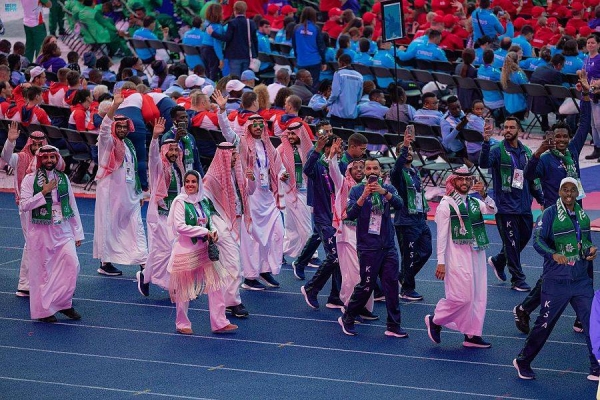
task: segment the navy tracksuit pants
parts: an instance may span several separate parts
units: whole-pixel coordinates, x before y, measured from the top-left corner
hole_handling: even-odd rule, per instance
[[[339,293],[342,279],[336,245],[335,230],[332,225],[323,225],[315,224],[315,229],[318,233],[319,237],[323,244],[326,255],[325,259],[322,264],[317,270],[310,281],[304,287],[307,292],[312,291],[316,294],[320,292],[331,276],[332,280],[332,286],[328,301],[339,301]]]
[[[492,258],[493,263],[497,266],[507,266],[511,275],[511,282],[514,284],[525,281],[526,278],[521,265],[520,254],[530,240],[533,229],[533,214],[496,214],[497,229],[498,229],[503,245],[501,252]]]
[[[589,333],[589,325],[592,302],[594,295],[592,280],[588,278],[573,281],[569,279],[559,280],[547,278],[542,282],[541,301],[542,306],[533,328],[528,336],[524,346],[517,359],[529,365],[539,353],[552,331],[556,323],[566,307],[570,303],[576,312],[577,318],[582,322],[591,365],[590,372],[600,369],[598,361],[592,352],[592,348]]]
[[[358,250],[358,256],[360,267],[360,283],[356,285],[349,301],[347,309],[343,317],[347,323],[354,322],[354,319],[365,306],[375,288],[377,277],[380,278],[382,289],[386,299],[387,317],[387,328],[394,328],[399,327],[401,323],[401,315],[399,307],[399,289],[398,285],[399,265],[399,258],[397,250],[394,248],[389,249],[380,249],[364,251]]]
[[[415,225],[396,225],[395,228],[402,260],[399,281],[402,286],[402,292],[412,291],[416,289],[415,277],[429,259],[432,253],[432,243],[431,232],[426,222]]]

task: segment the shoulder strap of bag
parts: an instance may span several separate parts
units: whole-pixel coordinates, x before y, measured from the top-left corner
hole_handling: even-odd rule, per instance
[[[249,58],[252,59],[252,46],[250,28],[250,20],[248,19],[246,19],[247,25],[247,31],[249,50]]]
[[[481,24],[479,16],[480,12],[480,10],[477,10],[477,14],[476,16],[479,28],[480,28],[481,34],[483,36],[485,36],[485,34]]]

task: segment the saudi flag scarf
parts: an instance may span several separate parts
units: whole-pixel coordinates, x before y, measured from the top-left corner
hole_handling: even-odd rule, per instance
[[[128,138],[124,138],[123,141],[125,144],[129,149],[132,155],[133,159],[134,168],[135,182],[135,193],[138,194],[142,193],[141,184],[138,173],[138,162],[136,153],[135,148],[132,142]]]
[[[198,213],[193,203],[184,202],[185,212],[185,219],[186,225],[194,226],[198,226]],[[209,231],[211,230],[211,209],[214,209],[210,203],[206,200],[202,200],[199,205],[206,219],[206,226]],[[197,237],[193,237],[191,240],[193,244],[197,243],[198,239]]]
[[[407,190],[407,205],[409,214],[416,214],[420,212],[425,213],[429,210],[428,204],[425,195],[424,191],[418,192],[417,191],[412,178],[406,169],[403,169],[403,176]],[[423,209],[421,211],[417,210],[415,201],[417,195],[420,195],[422,199],[422,205]]]
[[[66,175],[64,173],[55,170],[58,182],[57,187],[63,220],[71,218],[75,215],[74,214],[69,202],[68,183]],[[45,195],[46,204],[33,210],[32,213],[32,222],[35,224],[42,224],[49,225],[53,223],[52,216],[52,193],[50,192]],[[41,168],[37,170],[33,186],[34,194],[40,193],[42,190],[42,186],[48,182],[47,174],[45,169]]]
[[[504,140],[497,145],[500,147],[500,165],[501,183],[502,187],[501,188],[503,192],[512,192],[513,165],[511,155],[507,152],[506,148],[506,144]],[[524,145],[520,142],[518,142],[523,148],[526,153],[526,160],[531,159],[532,155],[531,149]],[[535,189],[541,189],[541,183],[539,179],[534,180]]]
[[[460,215],[458,215],[454,207],[450,206],[451,228],[452,239],[455,244],[467,244],[472,245],[475,239],[477,247],[481,250],[488,247],[489,243],[479,203],[476,199],[467,196],[467,200],[469,206],[467,211],[467,206],[460,195],[455,191],[449,194],[456,204]]]
[[[188,135],[184,135],[181,139],[184,148],[183,153],[183,163],[186,170],[193,169],[194,160],[193,145],[192,141]]]
[[[567,257],[569,262],[577,262],[581,257],[593,244],[588,240],[590,228],[590,219],[578,203],[574,203],[574,210],[581,233],[581,242],[578,241],[575,226],[560,198],[556,201],[557,210],[557,214],[552,224],[552,228],[554,236],[554,240],[557,252]]]
[[[571,154],[568,148],[564,154],[559,151],[553,148],[550,152],[562,161],[564,165],[567,176],[572,178],[579,179],[575,165]]]
[[[371,214],[384,214],[383,196],[377,192],[373,192],[370,197],[371,199]],[[359,184],[362,185],[366,185],[368,182],[368,176]],[[383,180],[380,178],[378,178],[379,185],[383,187]]]

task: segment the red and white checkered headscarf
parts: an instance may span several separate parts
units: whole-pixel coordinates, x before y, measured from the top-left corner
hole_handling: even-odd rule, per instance
[[[279,195],[279,184],[278,175],[282,168],[281,160],[269,137],[266,125],[262,128],[261,139],[265,147],[267,155],[269,170],[270,186],[276,201],[277,207],[281,209]],[[249,131],[249,127],[254,121],[259,120],[264,121],[263,117],[257,114],[250,116],[244,125],[243,134],[240,143],[240,157],[244,172],[250,167],[253,168],[256,163],[257,157],[256,153],[255,140]]]
[[[286,130],[281,134],[281,144],[277,149],[282,163],[289,175],[288,183],[290,188],[287,194],[293,193],[294,197],[294,202],[297,201],[297,189],[295,171],[294,149],[293,148],[289,141],[288,134],[290,130],[294,131],[300,140],[298,150],[303,166],[308,157],[308,153],[313,146],[313,145],[305,126],[300,122],[290,124]],[[303,178],[306,182],[306,177]]]
[[[22,181],[25,176],[26,175],[32,161],[35,157],[31,150],[31,146],[34,140],[41,140],[43,146],[48,144],[46,136],[43,132],[35,131],[30,133],[29,137],[24,147],[18,154],[17,170],[16,171],[17,186],[18,190],[15,194],[18,204],[20,190]],[[64,170],[64,160],[63,163],[63,168],[60,170]]]
[[[232,171],[231,162],[235,148],[233,144],[226,142],[222,142],[218,146],[214,157],[203,179],[206,197],[207,197],[226,214],[227,220],[233,223],[231,229],[235,239],[239,230],[235,204],[236,190],[232,180]],[[246,185],[246,179],[239,157],[233,169],[240,193],[245,222],[248,229],[251,221],[250,210],[248,206],[248,197]]]
[[[41,154],[47,154],[54,153],[57,158],[57,163],[55,169],[63,171],[65,167],[65,163],[59,152],[59,149],[53,146],[49,145],[44,145],[38,149],[35,155],[32,159],[30,163],[26,172],[28,174],[35,172],[38,169],[42,167],[42,161]]]
[[[101,179],[109,175],[120,167],[123,163],[126,151],[124,141],[117,137],[116,132],[116,124],[124,122],[128,124],[129,133],[135,130],[133,122],[131,119],[123,115],[114,115],[113,122],[111,128],[111,134],[114,139],[114,144],[108,160],[108,165],[103,165],[99,172],[103,170],[104,173],[97,174],[96,179],[97,180]]]
[[[445,194],[448,196],[455,191],[454,181],[459,177],[472,176],[472,173],[466,165],[464,165],[459,168],[455,170],[454,171],[446,180],[446,187],[445,185],[446,190]]]
[[[164,178],[163,182],[157,182],[157,192],[156,194],[159,199],[162,199],[168,196],[168,190],[170,186],[171,182],[172,167],[171,163],[166,156],[172,144],[176,144],[178,151],[178,157],[176,161],[176,164],[183,178],[185,171],[183,164],[183,156],[181,151],[177,143],[174,139],[167,139],[162,143],[160,150],[160,155],[161,161],[163,168],[163,174]],[[183,181],[182,184],[183,187]]]

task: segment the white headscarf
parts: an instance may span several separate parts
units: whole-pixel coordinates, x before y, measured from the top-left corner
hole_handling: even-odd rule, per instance
[[[168,217],[167,222],[170,227],[175,230],[174,218],[174,214],[175,204],[178,202],[186,202],[192,204],[197,204],[204,198],[204,194],[203,183],[200,173],[194,170],[189,170],[184,174],[184,178],[183,180],[180,194],[173,200]],[[185,177],[188,175],[193,175],[197,177],[198,183],[198,192],[190,195],[186,193],[185,188]]]

